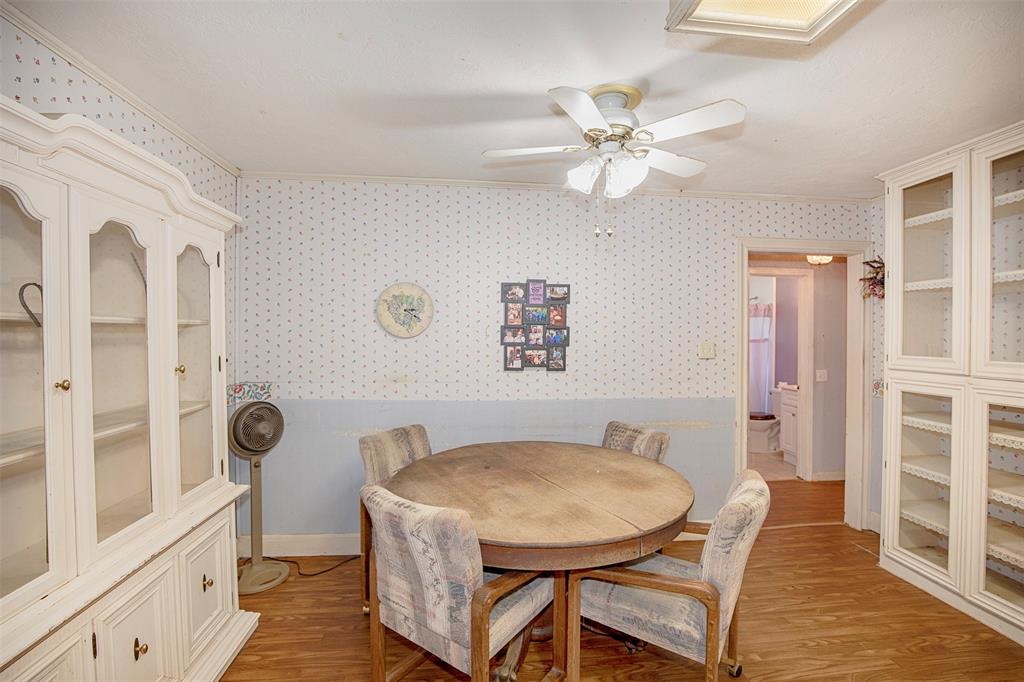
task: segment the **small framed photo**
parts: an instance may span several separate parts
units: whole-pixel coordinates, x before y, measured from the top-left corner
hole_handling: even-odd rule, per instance
[[[566,347],[553,347],[548,349],[548,354],[547,371],[565,371],[566,365]]]
[[[566,304],[570,303],[570,285],[566,284],[546,284],[545,295],[545,301],[549,303],[561,303]]]
[[[507,303],[522,303],[526,301],[526,284],[522,283],[501,283],[501,301]]]
[[[505,325],[523,325],[523,303],[505,303]]]
[[[539,350],[527,349],[523,351],[524,355],[524,365],[529,368],[543,368],[547,366],[548,356],[548,350]]]
[[[559,346],[569,346],[569,328],[554,328],[550,327],[545,330],[544,345],[548,347]]]
[[[545,289],[546,280],[527,280],[527,296],[526,303],[530,305],[541,305],[546,302]]]
[[[522,345],[526,343],[525,327],[521,325],[516,326],[502,326],[501,341],[502,345]]]
[[[549,311],[548,306],[544,305],[535,306],[527,305],[524,308],[523,318],[525,324],[540,324],[544,325],[548,324],[549,318]]]
[[[504,371],[512,371],[523,370],[523,348],[520,346],[506,346],[503,348],[504,354]]]
[[[526,328],[526,348],[541,348],[545,347],[545,325],[528,325]]]
[[[558,303],[560,304],[552,304],[548,306],[549,313],[547,325],[553,327],[565,327],[567,324],[567,306],[564,304]]]

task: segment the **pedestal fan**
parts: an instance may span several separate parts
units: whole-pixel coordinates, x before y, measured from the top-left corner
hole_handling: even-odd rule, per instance
[[[239,594],[253,594],[272,588],[288,578],[289,566],[281,561],[263,559],[263,548],[261,460],[278,444],[283,434],[284,420],[280,410],[272,404],[264,401],[257,401],[242,405],[232,414],[228,427],[229,447],[238,456],[250,461],[251,562],[239,569]]]

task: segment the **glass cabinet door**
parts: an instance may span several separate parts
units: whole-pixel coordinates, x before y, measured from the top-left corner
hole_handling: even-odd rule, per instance
[[[982,425],[976,438],[974,453],[976,468],[975,480],[983,481],[984,485],[977,509],[981,511],[981,523],[971,525],[984,529],[973,548],[983,593],[1005,608],[1009,608],[1019,618],[1024,618],[1024,394],[1013,397],[1002,391],[977,389],[972,392],[973,415]]]
[[[163,510],[161,491],[157,485],[169,448],[163,444],[158,396],[165,389],[157,372],[163,331],[160,312],[162,236],[163,222],[158,216],[73,191],[71,197],[72,282],[88,283],[81,291],[72,288],[73,337],[85,341],[73,343],[73,361],[90,368],[88,395],[76,395],[76,436],[82,439],[83,480],[91,481],[93,496],[82,495],[79,517],[95,522],[80,524],[80,546],[85,564],[102,556],[100,548],[122,542],[155,523]]]
[[[976,151],[973,158],[974,186],[974,282],[977,293],[973,322],[979,336],[974,351],[975,373],[981,376],[1024,381],[1024,140],[1001,141]]]
[[[968,252],[966,238],[967,206],[964,188],[966,180],[966,156],[960,156],[955,164],[949,163],[889,188],[890,214],[896,217],[897,225],[890,224],[889,259],[891,265],[887,299],[893,300],[894,347],[890,348],[890,366],[894,368],[960,373],[966,371],[964,332],[966,288],[964,284]]]
[[[70,559],[66,530],[70,514],[64,509],[70,490],[69,426],[68,391],[71,387],[64,338],[66,326],[64,282],[59,266],[63,227],[56,222],[60,214],[61,193],[58,187],[27,175],[19,177],[15,170],[4,168],[0,191],[0,602],[4,617],[67,576]]]
[[[213,353],[212,286],[211,260],[195,243],[187,243],[178,252],[176,261],[177,303],[177,364],[174,370],[177,383],[177,419],[179,439],[180,495],[185,495],[214,478],[215,442],[213,414]]]
[[[897,453],[897,461],[889,463],[891,480],[892,498],[896,506],[892,521],[897,525],[890,537],[895,538],[900,548],[928,566],[948,576],[954,574],[957,538],[953,519],[957,518],[957,496],[960,485],[959,465],[960,431],[960,401],[961,389],[890,382],[891,398],[890,406],[894,418],[890,423],[890,437],[896,440],[890,452]]]

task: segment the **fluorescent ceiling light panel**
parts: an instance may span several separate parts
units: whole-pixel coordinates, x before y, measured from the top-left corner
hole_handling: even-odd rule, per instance
[[[674,32],[687,32],[778,40],[809,44],[834,23],[857,4],[861,0],[671,0],[666,30]]]

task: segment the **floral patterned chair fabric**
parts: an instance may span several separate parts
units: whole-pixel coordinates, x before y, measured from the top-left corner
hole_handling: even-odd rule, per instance
[[[617,421],[611,421],[607,425],[602,444],[604,448],[614,449],[633,453],[662,463],[667,453],[670,440],[668,433],[645,429],[639,426]]]
[[[747,559],[768,511],[770,498],[768,486],[758,472],[747,470],[739,475],[733,485],[726,503],[719,511],[710,527],[699,565],[659,554],[623,564],[609,571],[609,575],[622,568],[688,581],[692,584],[708,584],[716,588],[709,593],[717,594],[718,652],[719,657],[726,643],[737,602]],[[702,663],[706,660],[708,608],[697,598],[654,588],[647,589],[604,580],[599,571],[595,579],[582,578],[581,616]],[[717,660],[712,662],[717,675]],[[734,649],[734,636],[729,649]]]
[[[465,673],[470,674],[472,649],[480,643],[472,641],[471,605],[476,592],[494,580],[507,580],[514,572],[499,574],[483,571],[478,539],[468,514],[462,510],[434,507],[411,502],[375,485],[366,485],[360,493],[372,521],[379,622]],[[551,577],[535,577],[516,589],[499,598],[489,612],[489,640],[486,644],[488,660],[532,622],[553,599],[553,583]],[[371,597],[371,619],[374,601]]]
[[[359,439],[359,446],[364,464],[365,480],[366,484],[381,484],[385,482],[398,471],[413,462],[431,455],[431,449],[426,430],[422,425],[416,424],[397,428],[363,437]]]

